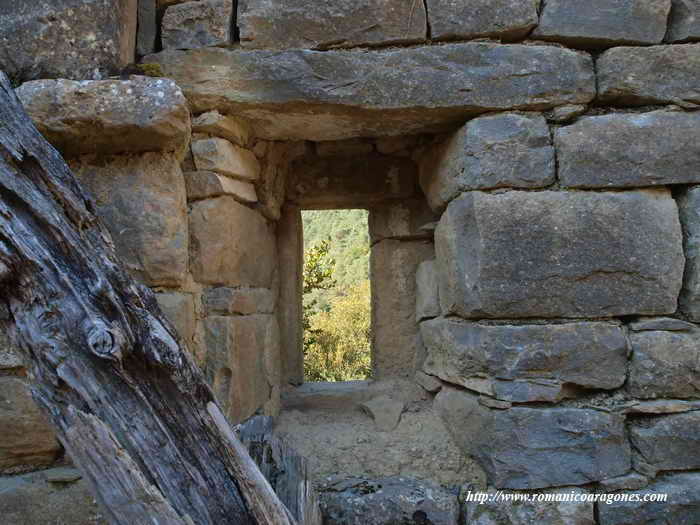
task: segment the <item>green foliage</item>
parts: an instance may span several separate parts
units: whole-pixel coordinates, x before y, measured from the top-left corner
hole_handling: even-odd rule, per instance
[[[303,293],[304,297],[303,312],[304,346],[304,354],[306,355],[309,347],[316,342],[319,331],[311,326],[311,318],[318,308],[318,299],[309,296],[316,291],[329,290],[335,287],[337,283],[333,278],[333,274],[335,266],[335,260],[329,256],[330,246],[330,238],[322,240],[305,252],[303,274]]]
[[[333,298],[329,310],[316,313],[311,319],[311,328],[316,331],[314,343],[309,346],[304,359],[306,381],[344,381],[366,379],[371,373],[370,340],[370,328],[371,324],[369,307],[370,291],[369,281],[365,280],[346,290],[346,294]]]
[[[343,381],[368,378],[371,372],[370,341],[369,237],[366,210],[334,210],[303,212],[305,250],[304,273],[304,361],[306,381]]]

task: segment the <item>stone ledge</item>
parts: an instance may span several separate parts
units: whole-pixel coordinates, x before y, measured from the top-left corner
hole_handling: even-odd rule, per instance
[[[170,50],[145,57],[143,62],[159,64],[165,75],[178,82],[196,113],[216,110],[250,120],[259,138],[275,140],[333,140],[355,137],[402,135],[448,129],[479,113],[504,109],[545,110],[565,104],[586,104],[594,98],[596,90],[592,59],[589,55],[555,46],[535,45],[508,45],[472,42],[374,51],[248,51],[210,48],[185,51]]]

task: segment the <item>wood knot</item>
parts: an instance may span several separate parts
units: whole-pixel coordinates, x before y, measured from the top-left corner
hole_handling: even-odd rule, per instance
[[[88,320],[87,337],[87,343],[92,353],[101,358],[121,361],[123,356],[124,338],[120,330],[107,324],[100,320]]]

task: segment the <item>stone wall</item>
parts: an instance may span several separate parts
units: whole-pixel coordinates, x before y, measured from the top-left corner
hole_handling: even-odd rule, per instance
[[[700,4],[687,0],[534,0],[273,2],[266,0],[144,0],[97,36],[114,46],[138,17],[137,51],[143,71],[162,78],[131,76],[88,82],[41,80],[24,84],[18,91],[40,129],[70,161],[111,229],[117,249],[134,275],[158,292],[159,301],[202,366],[232,421],[259,412],[278,414],[283,389],[301,382],[300,295],[300,209],[359,207],[370,209],[373,301],[373,361],[375,380],[415,381],[425,392],[402,399],[405,388],[380,388],[383,406],[406,417],[401,433],[438,413],[440,438],[474,460],[482,475],[470,478],[472,489],[604,492],[668,492],[669,504],[627,503],[507,507],[464,505],[461,514],[470,523],[613,523],[700,522],[698,439],[700,424],[700,270],[697,241],[700,237]],[[50,16],[15,10],[0,23],[0,61],[20,80],[42,77],[104,78],[125,65],[111,54],[104,69],[96,52],[17,55],[17,65],[7,60],[8,34],[21,24],[47,24],[46,38],[61,39]],[[21,366],[3,366],[0,383],[12,398],[9,434],[23,439],[34,422]],[[60,452],[43,426],[30,447],[18,441],[0,453],[0,466],[49,465]],[[290,429],[308,441],[308,449],[324,455],[326,433],[306,433],[295,411]],[[429,460],[417,472],[402,462],[400,474],[431,478]],[[393,431],[377,424],[378,443],[392,444]],[[343,439],[331,440],[345,451],[363,454]],[[332,409],[312,422],[333,425]],[[388,465],[373,475],[394,475],[396,467]],[[361,404],[352,401],[339,405],[352,412]],[[411,452],[425,461],[430,449]]]

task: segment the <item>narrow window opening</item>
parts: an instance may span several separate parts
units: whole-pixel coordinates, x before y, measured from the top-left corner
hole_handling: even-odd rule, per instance
[[[302,212],[304,247],[303,319],[304,341],[304,382],[332,382],[362,380],[369,379],[372,371],[371,354],[371,307],[369,273],[370,248],[368,226],[368,211],[361,209],[345,209],[341,210],[311,210]]]

